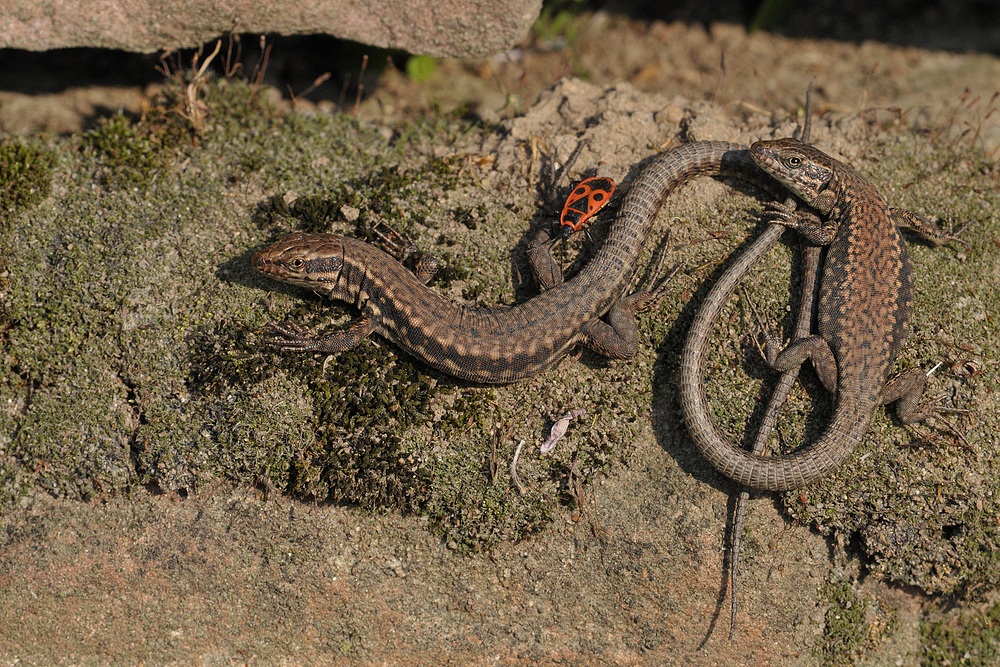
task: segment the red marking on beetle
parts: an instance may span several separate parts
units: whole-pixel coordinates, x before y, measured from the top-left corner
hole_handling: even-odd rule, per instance
[[[581,229],[602,208],[609,202],[616,188],[614,180],[608,177],[593,176],[581,181],[567,198],[561,213],[560,218],[564,238]]]

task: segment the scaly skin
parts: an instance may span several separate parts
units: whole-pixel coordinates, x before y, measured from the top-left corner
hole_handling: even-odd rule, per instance
[[[528,251],[537,274],[552,276],[542,283],[559,283],[518,305],[475,309],[452,302],[430,289],[394,259],[369,244],[335,235],[294,233],[257,252],[251,261],[255,269],[271,278],[307,288],[329,298],[355,305],[362,315],[345,329],[314,339],[293,328],[276,328],[272,340],[284,350],[316,350],[336,353],[355,346],[368,335],[377,332],[444,373],[480,383],[507,383],[540,373],[581,342],[607,357],[625,359],[634,355],[638,346],[634,314],[652,306],[660,295],[655,291],[623,296],[634,277],[653,222],[662,203],[673,189],[697,175],[732,177],[776,190],[739,145],[723,142],[699,142],[679,146],[652,159],[633,182],[602,246],[576,276],[563,283],[547,251]]]
[[[795,139],[755,142],[750,153],[760,166],[827,219],[822,225],[805,219],[783,220],[813,243],[827,246],[819,293],[817,334],[794,341],[770,361],[777,370],[790,370],[810,358],[823,384],[837,395],[835,410],[823,435],[812,444],[783,456],[765,457],[739,448],[718,429],[707,406],[702,373],[708,333],[737,284],[716,284],[696,318],[685,345],[681,365],[681,402],[686,424],[699,449],[717,469],[745,486],[769,490],[788,490],[813,483],[840,467],[856,448],[867,431],[873,411],[880,404],[898,400],[897,413],[903,422],[917,417],[915,409],[923,389],[924,377],[918,368],[886,384],[906,332],[912,308],[912,280],[905,243],[897,228],[897,222],[910,224],[917,217],[891,208],[877,190],[854,169]]]

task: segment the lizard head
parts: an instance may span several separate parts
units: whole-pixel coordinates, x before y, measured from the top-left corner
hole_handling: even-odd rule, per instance
[[[252,256],[251,263],[255,270],[275,280],[304,287],[324,296],[329,296],[334,292],[344,266],[345,245],[342,237],[331,234],[312,234],[297,232],[285,236],[274,243],[258,251]]]
[[[814,205],[819,197],[833,180],[835,161],[824,153],[809,145],[795,139],[786,139],[759,141],[752,144],[750,151],[751,157],[757,165],[787,187],[805,202]]]

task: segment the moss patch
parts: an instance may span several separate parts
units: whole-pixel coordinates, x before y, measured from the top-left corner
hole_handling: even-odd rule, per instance
[[[828,581],[823,592],[830,605],[825,614],[826,625],[821,650],[822,663],[827,667],[839,667],[857,664],[866,653],[876,647],[883,639],[891,634],[895,621],[894,611],[878,600],[867,596],[855,589],[849,580],[835,578]]]
[[[656,344],[669,381],[683,337],[685,305],[709,271],[696,268],[677,278],[678,290],[639,325],[648,344],[631,364],[606,363],[587,353],[517,387],[473,388],[431,371],[381,339],[338,357],[276,354],[259,335],[272,320],[336,327],[354,314],[253,274],[247,264],[250,251],[288,229],[360,233],[387,222],[445,260],[446,267],[434,288],[456,300],[494,304],[516,300],[509,270],[527,219],[538,214],[534,181],[523,163],[504,169],[478,155],[485,143],[507,140],[469,122],[440,117],[386,130],[340,115],[279,114],[253,87],[235,82],[199,81],[193,108],[187,82],[176,82],[142,118],[112,117],[84,138],[55,139],[49,147],[52,181],[67,185],[14,215],[3,322],[5,411],[0,414],[6,441],[0,462],[5,498],[13,499],[31,485],[77,498],[149,484],[166,491],[194,491],[218,476],[268,489],[380,511],[395,509],[420,513],[456,548],[477,550],[537,529],[562,504],[573,504],[568,472],[586,484],[629,457],[639,431],[649,424]],[[783,499],[791,514],[826,531],[859,536],[878,573],[935,592],[996,584],[996,465],[993,413],[986,408],[969,451],[941,437],[915,442],[879,415],[855,465],[825,483]],[[997,343],[989,291],[978,288],[992,255],[988,210],[997,209],[995,178],[975,156],[958,159],[953,147],[857,121],[876,137],[866,142],[884,161],[859,161],[892,201],[918,211],[942,210],[982,222],[966,235],[973,251],[914,247],[918,300],[906,365],[948,362],[942,384],[957,407],[990,403]],[[746,309],[720,327],[712,380],[722,396],[718,417],[730,432],[742,432],[769,375],[752,361],[746,331],[756,324]],[[671,223],[683,265],[712,268],[749,229],[743,222],[722,228],[724,242],[705,241],[705,231],[742,215],[745,201]],[[785,321],[787,251],[769,258],[749,296],[776,321]],[[824,420],[810,416],[811,396],[800,391],[780,432],[788,442],[808,440]],[[584,406],[591,414],[576,423],[553,459],[534,456],[550,425],[569,408]],[[529,492],[518,494],[506,472],[519,441],[524,440],[520,474]],[[677,452],[687,447],[675,421],[665,419],[662,441]],[[502,156],[512,163],[531,154],[525,145],[504,145]],[[854,126],[825,129],[858,145]],[[672,390],[670,381],[657,384],[668,406]]]
[[[186,106],[192,81],[175,81],[140,119],[116,114],[79,139],[54,140],[49,162],[66,189],[17,216],[11,247],[2,386],[12,398],[3,414],[0,500],[8,506],[31,487],[74,498],[133,491],[143,485],[166,492],[193,493],[219,477],[276,492],[379,511],[400,510],[426,516],[432,529],[458,550],[483,550],[543,527],[559,504],[572,504],[568,470],[584,485],[626,455],[642,419],[636,392],[649,390],[648,376],[637,380],[616,365],[576,370],[599,376],[582,387],[545,378],[505,388],[469,387],[428,369],[379,338],[337,357],[280,354],[263,343],[261,332],[272,320],[298,321],[314,327],[339,326],[353,313],[256,276],[248,267],[249,252],[289,228],[366,234],[385,222],[442,256],[446,264],[434,287],[457,299],[474,299],[491,304],[515,299],[509,277],[510,249],[534,205],[529,188],[514,175],[510,186],[484,194],[475,154],[485,130],[456,118],[430,119],[385,134],[342,115],[273,113],[250,85],[196,81],[197,123]],[[534,453],[554,419],[578,404],[594,405],[591,420],[577,422],[554,458],[539,459]],[[526,441],[520,471],[528,492],[519,494],[508,473],[516,442]]]
[[[21,210],[35,205],[49,195],[52,175],[56,160],[56,155],[45,147],[15,139],[0,140],[0,212],[5,213],[0,220],[0,233],[5,232],[10,220]]]
[[[944,614],[932,614],[921,626],[923,648],[922,665],[929,667],[940,665],[966,665],[970,667],[985,667],[996,665],[1000,659],[1000,602],[995,601]]]

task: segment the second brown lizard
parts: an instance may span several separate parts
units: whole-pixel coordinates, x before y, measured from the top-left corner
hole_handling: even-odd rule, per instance
[[[787,455],[766,457],[743,450],[726,437],[711,416],[705,393],[702,369],[709,332],[735,285],[712,290],[693,324],[682,355],[680,389],[685,422],[698,448],[718,470],[744,485],[767,490],[786,490],[808,485],[837,469],[851,454],[866,432],[876,405],[897,401],[897,413],[904,423],[925,416],[916,410],[926,378],[918,368],[888,380],[906,333],[912,308],[912,281],[906,247],[897,226],[915,227],[929,233],[931,225],[914,214],[890,207],[874,186],[854,169],[795,139],[756,142],[750,149],[754,161],[825,218],[824,222],[790,216],[776,221],[797,229],[809,242],[826,247],[817,311],[817,334],[796,340],[778,354],[769,347],[769,363],[778,370],[791,370],[809,358],[826,388],[836,393],[836,407],[825,432],[815,443]],[[764,235],[773,234],[776,241],[778,233],[770,227]]]

